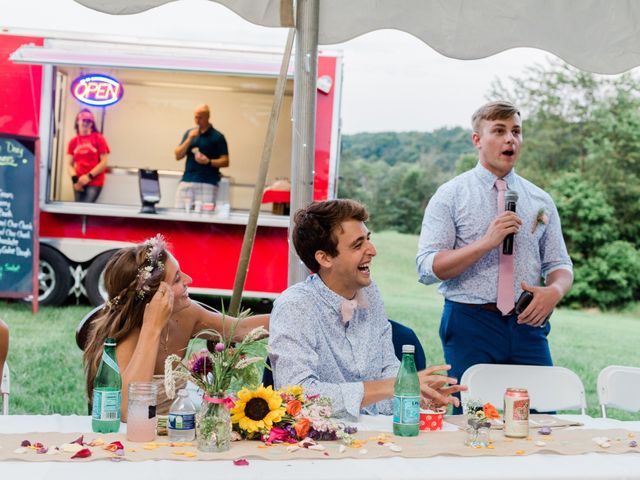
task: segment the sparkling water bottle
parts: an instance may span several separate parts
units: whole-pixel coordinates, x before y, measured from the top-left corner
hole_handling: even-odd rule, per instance
[[[195,415],[196,411],[194,406],[189,398],[187,390],[183,389],[178,391],[177,398],[170,407],[167,425],[169,440],[175,442],[188,442],[194,440],[195,436]]]
[[[419,433],[420,397],[420,386],[415,364],[414,355],[415,349],[415,345],[403,345],[402,350],[402,362],[395,382],[393,404],[393,431],[394,435],[403,436],[417,436]]]
[[[95,377],[94,382],[92,409],[92,429],[94,432],[105,433],[118,432],[120,427],[121,387],[121,378],[115,354],[116,343],[114,339],[107,338],[104,343],[102,358]]]

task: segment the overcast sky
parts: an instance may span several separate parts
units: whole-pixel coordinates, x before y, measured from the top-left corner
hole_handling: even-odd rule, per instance
[[[471,113],[483,102],[493,79],[520,75],[527,64],[544,63],[551,54],[533,49],[514,49],[485,59],[469,61],[455,60],[440,55],[423,42],[406,33],[393,30],[383,30],[370,33],[342,44],[320,47],[343,52],[344,70],[342,116],[343,133],[420,130],[426,131],[445,126],[468,126]],[[110,34],[145,36],[159,38],[284,47],[286,30],[255,26],[219,4],[205,0],[180,0],[137,15],[113,16],[92,11],[70,0],[0,0],[0,27],[17,27],[37,29],[83,31]]]

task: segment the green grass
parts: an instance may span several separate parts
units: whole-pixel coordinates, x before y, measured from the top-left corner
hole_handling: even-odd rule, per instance
[[[0,316],[9,324],[11,331],[11,345],[8,361],[12,372],[11,393],[11,413],[51,414],[86,414],[86,404],[80,351],[75,344],[75,328],[82,317],[91,309],[87,306],[73,306],[58,308],[44,308],[35,316],[31,315],[29,306],[18,303],[0,303]],[[637,306],[622,313],[560,309],[553,315],[550,342],[555,364],[574,370],[582,379],[586,389],[590,415],[599,416],[597,396],[595,389],[597,375],[603,367],[614,364],[639,365],[638,346],[640,342],[640,308]],[[413,328],[421,339],[431,364],[444,362],[438,331],[443,300],[435,286],[426,287],[418,283],[415,268],[416,236],[399,234],[394,232],[383,232],[372,235],[379,253],[373,263],[373,275],[382,292],[388,316]],[[611,410],[611,418],[640,420],[640,414]]]

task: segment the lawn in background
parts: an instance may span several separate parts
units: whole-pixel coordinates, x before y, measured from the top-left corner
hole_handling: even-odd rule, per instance
[[[8,362],[12,373],[10,413],[51,414],[86,414],[86,403],[80,351],[75,344],[75,329],[83,316],[90,310],[91,306],[43,307],[36,316],[31,315],[29,305],[2,302],[0,306],[0,316],[9,324],[11,331],[11,344]],[[555,364],[574,370],[582,379],[585,385],[590,416],[599,416],[596,391],[596,378],[600,370],[607,365],[640,365],[638,349],[640,342],[640,313],[637,309],[627,313],[607,313],[561,309],[553,314],[550,341]],[[382,232],[371,236],[379,252],[372,265],[373,276],[382,292],[388,316],[413,328],[419,336],[431,364],[443,363],[443,356],[438,333],[439,320],[443,301],[435,286],[426,287],[418,283],[415,268],[416,236]],[[640,420],[640,415],[611,410],[611,418]],[[210,299],[213,306],[219,305],[220,300]]]

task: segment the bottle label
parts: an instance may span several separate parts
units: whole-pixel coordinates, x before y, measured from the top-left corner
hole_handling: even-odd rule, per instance
[[[193,430],[195,427],[195,414],[172,414],[170,413],[168,417],[168,428],[174,430]]]
[[[103,362],[115,372],[119,375],[120,375],[118,364],[103,350],[102,358],[102,362]]]
[[[93,393],[93,397],[92,418],[101,421],[120,421],[121,390],[107,390],[96,388]]]
[[[420,419],[419,420],[420,410],[420,396],[412,396],[394,395],[393,402],[393,423],[405,425],[419,425]]]

